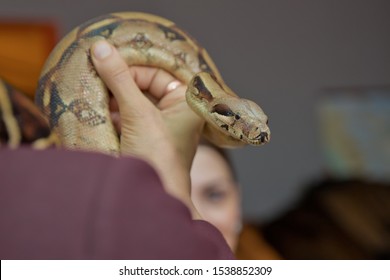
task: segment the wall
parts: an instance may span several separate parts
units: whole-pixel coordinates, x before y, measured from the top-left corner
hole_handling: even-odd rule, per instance
[[[248,219],[269,219],[282,212],[298,198],[308,183],[324,175],[316,119],[316,103],[323,87],[332,87],[356,85],[381,85],[390,83],[390,0],[328,0],[316,1],[310,0],[286,1],[247,0],[203,1],[169,0],[165,1],[75,0],[60,1],[0,0],[0,18],[49,18],[59,23],[63,35],[78,24],[95,16],[114,11],[132,10],[154,13],[170,18],[192,34],[208,49],[229,85],[242,96],[252,99],[259,103],[270,117],[272,140],[269,145],[259,148],[248,148],[232,152],[243,187],[244,213]]]

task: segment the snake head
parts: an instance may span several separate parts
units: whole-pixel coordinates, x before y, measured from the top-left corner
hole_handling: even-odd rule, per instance
[[[213,118],[220,128],[224,129],[226,133],[235,138],[252,145],[261,145],[269,142],[271,134],[268,125],[268,118],[260,107],[252,101],[244,99],[232,98],[229,97],[218,100],[218,102],[212,105],[210,112]]]
[[[202,72],[194,76],[187,89],[187,100],[192,109],[205,119],[214,129],[219,130],[220,134],[233,138],[235,143],[239,142],[254,145],[261,145],[269,142],[271,134],[268,125],[268,118],[261,108],[255,102],[237,97],[222,81],[218,81],[215,77],[208,73]],[[222,142],[221,138],[217,137],[218,141]]]

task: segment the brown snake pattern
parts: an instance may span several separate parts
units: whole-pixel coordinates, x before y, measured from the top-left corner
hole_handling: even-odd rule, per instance
[[[59,146],[60,142],[56,134],[52,132],[45,118],[33,102],[21,92],[0,78],[0,147],[5,146],[12,148],[16,148],[22,145],[30,145],[34,148],[41,149],[53,146]]]
[[[134,65],[152,66],[164,69],[188,86],[186,97],[188,105],[206,121],[204,136],[218,146],[239,146],[245,144],[260,145],[270,141],[270,131],[267,124],[268,119],[261,108],[252,101],[239,98],[225,85],[219,72],[206,51],[191,37],[169,20],[149,14],[125,12],[102,16],[80,25],[63,38],[50,55],[43,69],[36,94],[36,104],[48,120],[52,134],[57,136],[65,148],[97,151],[113,154],[119,154],[119,143],[118,136],[110,119],[108,91],[94,69],[90,55],[91,45],[103,38],[116,47],[129,66]],[[56,137],[49,135],[44,136],[51,141]]]

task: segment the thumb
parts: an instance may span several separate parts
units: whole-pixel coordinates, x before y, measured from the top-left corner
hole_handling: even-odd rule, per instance
[[[132,76],[128,66],[115,47],[111,45],[104,39],[93,44],[91,51],[93,63],[101,79],[105,82],[106,86],[110,89],[117,101],[121,115],[126,115],[126,117],[135,117],[143,115],[148,107],[152,107],[151,104],[141,91],[135,82]]]

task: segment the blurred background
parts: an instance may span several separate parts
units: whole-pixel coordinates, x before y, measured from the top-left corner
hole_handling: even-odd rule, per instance
[[[170,19],[194,36],[208,51],[220,70],[227,84],[241,96],[256,101],[269,115],[273,141],[262,147],[249,147],[231,152],[242,188],[244,218],[253,230],[264,233],[264,238],[286,258],[389,258],[390,242],[390,0],[299,0],[295,1],[235,0],[214,1],[210,0],[164,0],[158,1],[136,0],[69,0],[65,1],[43,0],[0,0],[0,76],[33,96],[41,67],[48,54],[58,40],[76,26],[91,18],[111,12],[124,11],[141,11],[156,14]],[[313,254],[313,247],[319,250]]]

